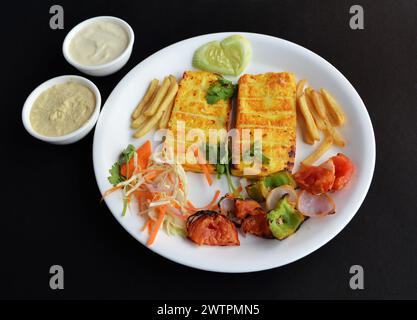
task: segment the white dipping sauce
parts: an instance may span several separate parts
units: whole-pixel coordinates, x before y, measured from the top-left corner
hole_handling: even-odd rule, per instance
[[[90,66],[105,64],[113,60],[122,54],[128,46],[129,41],[129,37],[125,29],[117,23],[105,21],[90,24],[79,31],[72,39],[69,46],[69,53],[74,60],[80,64]]]

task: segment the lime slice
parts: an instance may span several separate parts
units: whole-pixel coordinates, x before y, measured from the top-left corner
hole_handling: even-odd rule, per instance
[[[251,43],[244,37],[240,35],[234,35],[224,39],[221,42],[215,41],[210,42],[202,46],[195,51],[193,59],[193,66],[200,69],[225,75],[232,75],[237,76],[245,69],[249,62],[252,54]]]

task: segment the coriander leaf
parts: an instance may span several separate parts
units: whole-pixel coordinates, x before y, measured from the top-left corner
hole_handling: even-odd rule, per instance
[[[130,161],[130,160],[133,156],[135,151],[136,151],[134,146],[130,144],[126,149],[122,151],[121,156],[118,162],[119,165],[121,165]]]
[[[110,175],[108,178],[108,181],[114,186],[125,180],[120,174],[120,165],[117,163],[115,163],[109,171]]]
[[[207,91],[206,100],[208,104],[214,104],[218,102],[220,100],[227,100],[233,97],[235,94],[237,87],[237,85],[233,85],[231,81],[227,80],[222,77],[219,77],[217,81],[211,85]]]
[[[219,96],[215,95],[207,95],[206,98],[207,103],[210,104],[214,104],[218,102],[218,101],[222,99]]]
[[[222,77],[220,77],[219,76],[218,81],[221,85],[231,85],[232,83],[232,82]]]
[[[211,87],[210,87],[208,91],[208,94],[213,95],[217,94],[218,93],[222,90],[220,85],[215,85]]]

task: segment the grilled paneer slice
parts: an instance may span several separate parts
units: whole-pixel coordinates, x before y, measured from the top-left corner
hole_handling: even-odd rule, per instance
[[[173,109],[167,126],[174,138],[174,152],[177,161],[183,164],[185,170],[198,172],[202,171],[199,165],[188,161],[188,157],[183,158],[184,153],[182,150],[187,151],[189,147],[198,141],[198,137],[191,137],[190,131],[193,129],[200,129],[205,138],[204,142],[208,142],[210,129],[221,129],[228,130],[229,119],[231,108],[231,100],[221,100],[214,104],[208,104],[206,100],[206,95],[210,86],[218,80],[219,76],[215,73],[199,71],[186,71],[179,85],[179,89],[175,100]],[[184,127],[185,135],[182,139],[177,133],[181,127]],[[211,170],[214,171],[214,166],[211,166]]]
[[[296,83],[294,74],[286,72],[280,73],[268,73],[256,75],[245,74],[239,80],[237,107],[236,128],[240,134],[242,149],[248,146],[254,149],[254,129],[262,129],[262,154],[264,155],[261,168],[252,174],[250,170],[244,171],[254,165],[243,161],[239,164],[235,164],[232,173],[238,176],[246,175],[255,176],[265,176],[284,169],[291,171],[294,164],[296,145]],[[250,148],[251,156],[257,156],[256,152]],[[244,128],[249,131],[249,135],[242,134]],[[243,154],[248,151],[242,150]]]

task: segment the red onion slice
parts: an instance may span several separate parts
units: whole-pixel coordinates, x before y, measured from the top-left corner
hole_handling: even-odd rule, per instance
[[[302,191],[298,196],[297,207],[298,211],[305,216],[312,217],[320,217],[335,213],[336,206],[332,198],[326,194],[314,195],[306,191]]]
[[[286,195],[288,195],[288,201],[295,204],[297,201],[297,195],[293,187],[288,185],[282,185],[284,186],[277,187],[270,191],[266,199],[266,205],[267,211],[269,211],[275,209],[277,204],[280,199]]]

